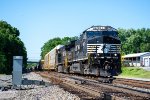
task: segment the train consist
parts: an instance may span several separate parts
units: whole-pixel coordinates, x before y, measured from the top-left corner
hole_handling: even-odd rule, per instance
[[[108,77],[112,76],[117,75],[121,72],[121,53],[120,55],[121,44],[120,40],[118,36],[118,33],[116,29],[110,26],[93,26],[83,31],[84,32],[80,35],[79,39],[71,41],[66,45],[59,45],[57,46],[52,50],[46,54],[44,60],[43,69],[55,70],[59,72],[70,73],[77,73],[87,75],[94,75],[99,76]]]

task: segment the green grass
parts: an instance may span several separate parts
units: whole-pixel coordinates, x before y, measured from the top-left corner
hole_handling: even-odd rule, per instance
[[[122,73],[118,76],[125,77],[129,77],[142,78],[149,78],[150,80],[150,71],[147,71],[141,68],[133,67],[122,67]]]

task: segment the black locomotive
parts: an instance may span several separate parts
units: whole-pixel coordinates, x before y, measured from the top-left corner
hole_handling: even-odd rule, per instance
[[[72,73],[76,73],[90,75],[102,76],[105,77],[117,75],[121,72],[121,53],[120,55],[121,44],[120,40],[118,36],[118,33],[116,29],[110,26],[92,26],[84,31],[77,40],[70,41],[70,43],[64,46],[63,46],[56,50],[56,63],[55,68],[56,68],[58,72]]]

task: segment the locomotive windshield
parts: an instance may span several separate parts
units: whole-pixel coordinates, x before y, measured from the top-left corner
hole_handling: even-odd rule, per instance
[[[87,36],[88,38],[92,37],[105,35],[110,36],[114,36],[114,37],[118,36],[118,33],[115,31],[87,31]]]

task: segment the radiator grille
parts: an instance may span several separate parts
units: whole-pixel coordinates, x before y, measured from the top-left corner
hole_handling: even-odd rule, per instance
[[[119,44],[104,44],[106,45],[102,44],[87,44],[87,53],[120,53],[121,47],[121,45]],[[104,46],[104,51],[103,49]]]
[[[87,53],[103,53],[103,44],[87,44]]]

